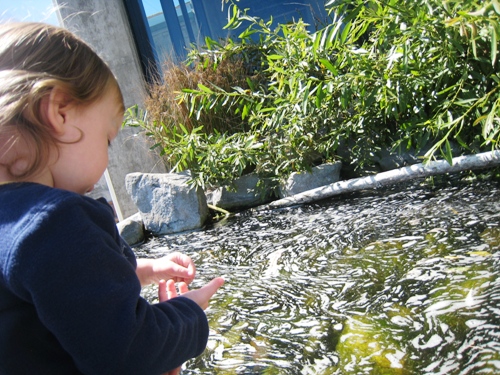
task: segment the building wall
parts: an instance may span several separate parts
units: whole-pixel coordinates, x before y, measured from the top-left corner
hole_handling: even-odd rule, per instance
[[[187,50],[191,44],[203,45],[206,36],[216,40],[223,40],[230,36],[235,38],[250,24],[246,22],[236,30],[228,30],[224,28],[228,21],[228,10],[230,5],[219,0],[180,0],[176,2],[172,0],[147,0],[148,7],[144,7],[146,0],[124,0],[127,6],[133,29],[136,35],[136,40],[140,49],[151,45],[155,51],[151,54],[144,52],[146,63],[158,64],[153,71],[160,71],[164,61],[169,60],[177,61],[185,59]],[[240,9],[248,9],[248,14],[267,21],[273,17],[273,28],[280,23],[288,23],[301,19],[309,25],[309,29],[313,31],[324,25],[328,17],[325,7],[325,0],[239,0],[237,3]],[[181,12],[182,4],[185,4],[185,12]],[[146,75],[149,80],[149,74],[146,70]]]
[[[128,19],[122,0],[53,0],[55,6],[59,7],[60,24],[73,32],[92,46],[97,53],[107,62],[117,79],[123,94],[126,108],[135,104],[142,105],[146,93],[144,80]],[[137,208],[126,191],[125,184],[125,178],[128,173],[139,172],[164,173],[166,170],[156,153],[150,152],[148,140],[138,133],[137,128],[124,128],[112,144],[110,151],[110,159],[108,169],[112,184],[116,193],[121,212],[124,218],[137,212]],[[111,200],[104,177],[99,182],[93,196],[102,195]]]

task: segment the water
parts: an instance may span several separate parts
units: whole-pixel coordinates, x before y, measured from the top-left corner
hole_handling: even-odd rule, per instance
[[[213,299],[207,313],[210,322],[211,332],[207,349],[203,355],[187,363],[183,374],[443,374],[500,374],[500,182],[496,179],[465,181],[456,177],[440,177],[430,184],[421,180],[410,184],[334,198],[322,203],[265,212],[246,212],[202,230],[154,239],[136,249],[139,256],[157,257],[172,251],[183,251],[193,258],[199,270],[194,288],[218,275],[225,276],[226,284]],[[155,288],[144,290],[146,298],[155,301]]]

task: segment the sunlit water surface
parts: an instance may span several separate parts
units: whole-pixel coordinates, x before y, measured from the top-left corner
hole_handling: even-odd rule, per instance
[[[265,212],[244,212],[202,230],[154,239],[135,249],[139,256],[158,257],[172,251],[186,252],[195,260],[198,272],[193,287],[198,287],[215,276],[222,275],[227,283],[214,297],[207,312],[211,329],[207,350],[202,356],[187,363],[182,374],[500,374],[500,184],[498,180],[463,182],[454,177],[428,183],[421,180],[410,184],[334,198],[321,203]],[[156,298],[156,288],[148,288],[143,293],[152,303]]]

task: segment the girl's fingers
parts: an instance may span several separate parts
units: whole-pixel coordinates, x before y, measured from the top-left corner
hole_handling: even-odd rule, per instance
[[[162,279],[159,281],[158,290],[158,297],[160,302],[163,302],[169,300],[185,293],[189,291],[188,286],[185,282],[180,282],[178,286],[179,290],[178,293],[174,281],[170,279],[170,280],[166,281]]]
[[[188,286],[185,282],[180,282],[178,285],[179,290],[179,294],[181,295],[189,291]]]
[[[210,298],[215,294],[218,289],[224,284],[224,279],[221,277],[216,277],[200,289],[190,291],[184,294],[184,296],[192,300],[198,304],[202,309],[206,309],[208,307]]]
[[[178,294],[175,286],[175,282],[171,279],[166,282],[167,298],[169,300],[178,296]]]
[[[177,291],[175,283],[171,278],[167,281],[162,279],[159,283],[158,295],[160,302],[167,301],[180,295],[184,295],[195,302],[205,310],[208,306],[209,300],[224,283],[224,279],[221,277],[217,277],[198,290],[189,291],[188,286],[185,282],[181,282],[178,284],[179,292]]]
[[[167,284],[165,280],[161,280],[159,281],[158,290],[158,297],[160,302],[163,302],[168,300],[169,299],[167,293]]]
[[[176,281],[186,281],[188,284],[193,281],[196,273],[196,269],[194,263],[190,257],[184,254],[176,252],[166,257],[177,266],[172,267],[173,274],[178,280]]]

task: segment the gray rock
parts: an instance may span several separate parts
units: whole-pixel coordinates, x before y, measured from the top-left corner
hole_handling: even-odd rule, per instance
[[[187,183],[190,179],[189,173],[181,173],[151,174],[145,173],[131,173],[126,176],[126,186],[127,190],[140,212],[145,229],[156,235],[163,235],[195,229],[202,227],[208,215],[208,209],[204,191],[199,188],[194,188]]]
[[[303,171],[305,172],[298,172],[292,173],[286,181],[280,185],[279,192],[280,198],[284,198],[290,196],[323,186],[331,184],[339,181],[340,173],[342,166],[342,162],[338,162],[334,163],[326,163],[312,168],[311,172]]]
[[[121,221],[117,224],[118,230],[123,239],[131,246],[139,244],[144,242],[144,226],[140,212]]]
[[[410,165],[416,164],[420,162],[415,154],[414,150],[399,153],[391,152],[391,150],[383,149],[374,158],[374,162],[379,165],[381,171],[387,171],[399,168]]]
[[[379,167],[382,172],[396,169],[420,163],[423,161],[423,157],[431,147],[432,145],[428,144],[418,152],[413,148],[394,151],[390,149],[382,149],[375,155],[373,160]],[[454,157],[461,155],[460,148],[457,143],[452,140],[450,142],[452,155]]]
[[[220,208],[227,210],[242,209],[254,207],[266,203],[269,199],[269,195],[265,188],[263,189],[257,186],[260,180],[259,176],[257,174],[251,173],[236,179],[233,187],[221,187],[216,189],[210,193],[210,200],[212,204]]]

